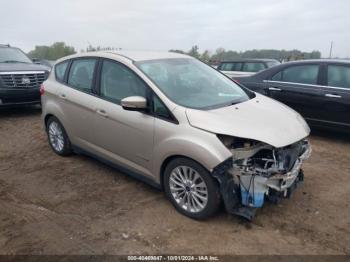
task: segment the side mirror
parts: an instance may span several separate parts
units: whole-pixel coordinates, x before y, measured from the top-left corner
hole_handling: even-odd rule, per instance
[[[131,97],[127,97],[121,100],[121,104],[123,108],[123,109],[127,110],[136,111],[144,110],[148,108],[147,105],[147,99],[141,96],[129,96]]]

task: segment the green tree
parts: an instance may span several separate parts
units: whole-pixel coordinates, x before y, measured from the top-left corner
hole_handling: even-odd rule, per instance
[[[198,52],[199,48],[197,45],[195,45],[186,53],[189,55],[198,59],[200,58],[200,53]]]
[[[209,62],[210,58],[211,60],[211,55],[209,50],[205,50],[200,56],[200,60],[204,61],[205,62]]]
[[[186,53],[182,50],[176,49],[170,49],[169,52],[177,53],[184,54]]]
[[[28,53],[29,57],[33,58],[42,59],[52,60],[56,60],[62,57],[76,53],[74,47],[68,46],[63,42],[55,42],[53,45],[49,46],[35,46],[35,49],[31,51]]]

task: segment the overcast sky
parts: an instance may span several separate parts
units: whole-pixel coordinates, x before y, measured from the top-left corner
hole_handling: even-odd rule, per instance
[[[75,0],[0,0],[0,43],[9,43],[19,47],[26,51],[33,49],[35,45],[49,45],[56,41],[63,41],[79,50],[87,47],[90,42],[94,46],[110,46],[133,50],[160,50],[179,49],[188,50],[192,45],[197,44],[201,51],[208,49],[212,51],[219,47],[240,51],[251,49],[299,49],[304,51],[321,50],[323,58],[328,56],[331,40],[334,41],[333,55],[341,57],[350,57],[350,0],[209,0]]]

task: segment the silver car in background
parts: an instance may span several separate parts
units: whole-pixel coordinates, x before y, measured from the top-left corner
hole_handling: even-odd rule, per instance
[[[238,60],[224,61],[219,64],[217,68],[219,70],[226,75],[231,78],[240,77],[244,77],[251,76],[261,71],[272,67],[280,64],[280,62],[274,59],[242,59]]]
[[[41,88],[42,100],[42,117],[48,136],[49,144],[55,153],[65,156],[74,152],[87,154],[124,171],[162,189],[178,211],[191,218],[200,219],[213,215],[223,201],[228,212],[252,219],[257,208],[262,206],[266,199],[275,200],[282,197],[288,197],[299,182],[303,180],[302,163],[309,155],[311,150],[306,138],[311,130],[299,114],[282,104],[264,96],[245,89],[211,67],[189,56],[173,53],[131,52],[98,52],[70,56],[59,60],[55,65],[48,79]]]

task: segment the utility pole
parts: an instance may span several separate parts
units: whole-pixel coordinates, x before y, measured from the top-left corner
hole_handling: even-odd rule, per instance
[[[329,56],[330,60],[332,57],[332,53],[333,45],[333,41],[331,41],[330,51]]]

